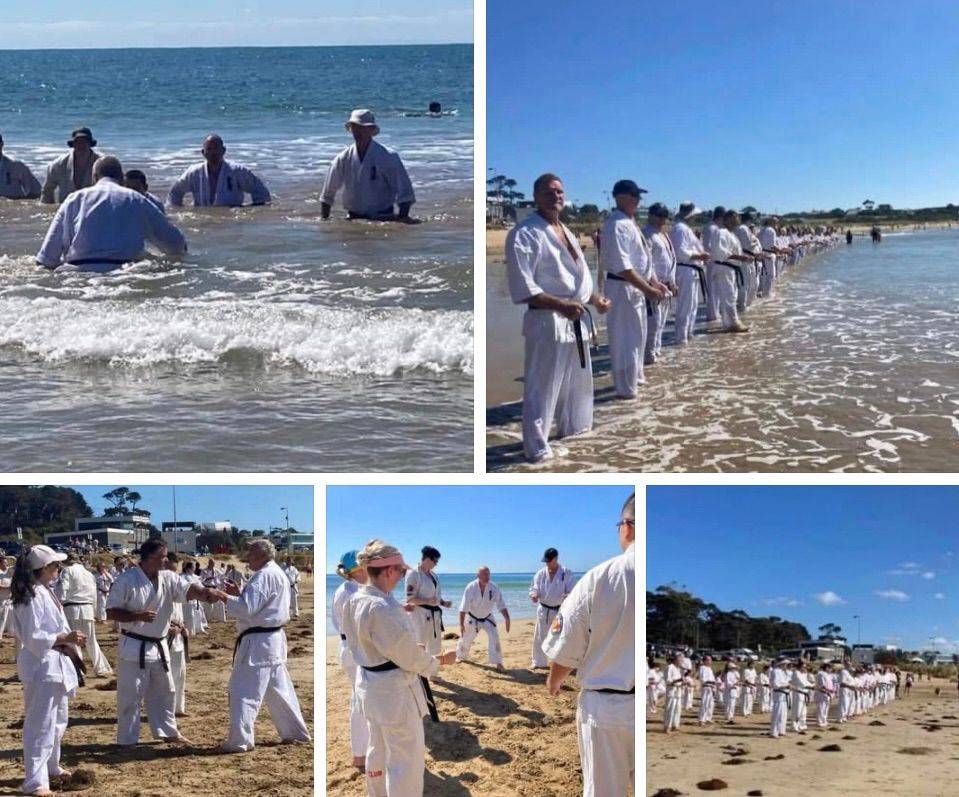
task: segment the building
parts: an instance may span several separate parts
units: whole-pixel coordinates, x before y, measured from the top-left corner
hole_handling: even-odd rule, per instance
[[[197,555],[197,539],[200,535],[213,533],[230,534],[233,528],[230,521],[206,522],[184,521],[162,522],[161,535],[170,550],[179,553],[183,553]]]
[[[289,552],[311,551],[314,550],[314,533],[310,533],[293,531],[289,532],[284,529],[273,529],[270,535],[270,539],[278,553]]]
[[[44,535],[44,544],[70,547],[76,544],[78,540],[106,548],[117,546],[128,552],[138,548],[141,543],[150,537],[150,515],[134,511],[126,514],[107,516],[76,518],[74,522],[74,531],[68,532],[49,533]]]

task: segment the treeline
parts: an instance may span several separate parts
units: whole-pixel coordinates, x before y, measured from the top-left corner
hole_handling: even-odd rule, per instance
[[[646,593],[647,626],[647,642],[651,644],[682,645],[698,648],[707,648],[720,651],[743,647],[767,652],[798,647],[799,643],[811,639],[807,629],[801,624],[774,617],[751,617],[741,609],[726,611],[691,594],[668,586],[660,586],[655,591]]]
[[[74,518],[91,515],[91,509],[81,494],[71,488],[52,486],[0,486],[0,538],[15,538],[18,526],[22,529],[24,541],[28,544],[42,543],[44,533],[64,532],[74,530]]]

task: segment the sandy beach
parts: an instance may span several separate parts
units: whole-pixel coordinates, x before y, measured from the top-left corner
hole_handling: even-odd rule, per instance
[[[684,713],[680,732],[666,737],[662,730],[662,705],[656,715],[646,715],[646,794],[659,794],[703,794],[697,783],[717,778],[729,785],[724,794],[788,797],[803,795],[910,795],[914,797],[942,797],[955,794],[959,768],[956,745],[959,740],[959,704],[955,680],[937,679],[915,683],[910,695],[850,721],[840,729],[833,720],[836,705],[831,706],[829,730],[815,728],[814,710],[809,712],[809,731],[801,736],[791,732],[779,739],[768,738],[769,715],[737,716],[734,725],[697,726],[692,712]],[[840,751],[821,751],[825,745],[839,745]]]
[[[578,688],[574,679],[569,679],[559,699],[550,698],[545,687],[545,671],[528,671],[534,622],[528,620],[515,622],[508,636],[500,623],[506,673],[499,673],[486,663],[486,636],[481,634],[471,650],[472,662],[442,668],[443,681],[433,686],[441,722],[437,724],[425,719],[427,755],[426,760],[425,794],[431,797],[465,797],[469,795],[495,795],[499,797],[570,797],[581,793],[581,773],[576,739],[575,718]],[[336,662],[337,637],[328,637],[326,650],[327,690],[327,794],[331,797],[351,797],[366,794],[362,778],[351,766],[348,723],[348,686],[343,672]],[[443,650],[454,647],[458,633],[447,632]]]
[[[256,723],[257,749],[244,755],[219,755],[212,749],[226,737],[228,721],[228,685],[236,623],[213,622],[207,634],[190,640],[190,661],[187,665],[186,717],[177,720],[180,730],[194,745],[181,747],[153,742],[143,715],[139,747],[133,752],[116,748],[116,695],[114,678],[89,678],[69,704],[70,721],[63,740],[61,764],[67,769],[92,771],[96,782],[85,791],[88,795],[162,797],[173,794],[260,794],[275,797],[313,794],[313,745],[281,745],[264,705]],[[19,794],[24,771],[21,751],[22,689],[16,678],[15,641],[6,635],[0,645],[0,704],[3,708],[0,730],[0,797]],[[313,733],[313,670],[314,580],[303,574],[300,589],[301,616],[286,627],[289,646],[288,666],[306,723]],[[116,669],[117,637],[108,622],[97,625],[97,638],[112,666]]]

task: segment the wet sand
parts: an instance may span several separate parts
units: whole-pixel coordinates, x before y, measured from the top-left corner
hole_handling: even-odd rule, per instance
[[[466,797],[470,795],[494,795],[498,797],[571,797],[582,792],[575,723],[578,688],[574,679],[569,679],[559,699],[551,698],[545,688],[545,670],[529,671],[533,621],[516,621],[509,635],[499,622],[506,672],[500,673],[486,663],[486,636],[481,633],[471,651],[472,662],[441,668],[443,682],[432,685],[441,721],[438,725],[425,718],[427,755],[424,793],[430,797]],[[336,662],[337,637],[328,637],[326,653],[327,689],[327,794],[331,797],[359,797],[366,794],[362,776],[352,768],[349,741],[348,702],[349,689],[343,670]],[[456,645],[455,638],[444,642],[444,651]]]
[[[90,770],[97,780],[82,793],[98,797],[168,797],[175,794],[216,795],[259,794],[274,797],[313,795],[314,745],[281,745],[265,705],[256,720],[256,749],[248,754],[220,755],[212,750],[225,739],[228,729],[228,686],[236,622],[213,622],[206,634],[190,640],[190,660],[187,665],[186,717],[178,719],[178,728],[194,745],[185,747],[154,742],[143,714],[139,746],[133,752],[116,748],[116,704],[115,677],[89,678],[69,704],[69,725],[63,739],[61,764],[66,770]],[[0,724],[0,797],[19,794],[24,773],[22,757],[22,687],[16,680],[15,641],[5,635],[0,645],[0,704],[3,708]],[[300,618],[287,625],[289,652],[288,666],[308,728],[313,735],[314,673],[314,645],[313,578],[301,576]],[[109,622],[97,624],[97,638],[112,667],[116,670],[117,635]]]
[[[790,732],[776,740],[768,737],[769,715],[737,716],[734,725],[696,726],[693,712],[683,714],[681,732],[666,736],[662,730],[662,704],[657,715],[646,714],[646,793],[651,796],[668,787],[686,795],[702,794],[697,783],[717,777],[729,785],[723,794],[744,795],[759,790],[766,797],[799,797],[803,795],[909,795],[913,797],[947,797],[956,794],[956,782],[959,777],[959,703],[955,680],[935,679],[914,684],[911,695],[860,716],[837,729],[834,703],[830,711],[830,729],[817,729],[814,709],[808,712],[809,729],[804,736]],[[841,749],[837,752],[820,751],[823,746],[837,744]],[[740,765],[723,763],[739,759]],[[884,725],[869,725],[877,720]]]

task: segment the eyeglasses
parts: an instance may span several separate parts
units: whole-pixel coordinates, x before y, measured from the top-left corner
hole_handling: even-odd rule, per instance
[[[618,530],[623,524],[627,524],[635,527],[635,520],[631,519],[622,518],[615,524],[615,528]]]

